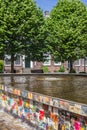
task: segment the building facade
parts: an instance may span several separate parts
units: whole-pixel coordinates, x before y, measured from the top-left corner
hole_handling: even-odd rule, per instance
[[[44,66],[48,68],[48,72],[53,73],[58,72],[61,66],[64,66],[65,72],[68,72],[69,68],[69,64],[68,61],[64,62],[65,63],[60,62],[56,62],[52,60],[50,55],[48,56],[46,61],[44,62],[40,62],[34,61],[36,62],[28,61],[30,60],[26,57],[24,56],[26,55],[18,55],[17,58],[14,63],[14,68],[17,74],[18,73],[22,73],[25,72],[26,74],[29,68],[29,70],[34,69],[42,69],[42,66]],[[83,71],[87,72],[87,59],[80,59],[76,61],[75,61],[73,65],[73,67],[76,71],[77,73],[80,72],[85,72]],[[10,58],[11,58],[10,56],[6,56],[4,62],[4,68],[6,73],[10,72],[11,70],[11,63]],[[23,70],[27,70],[26,72]]]
[[[23,73],[23,69],[28,68],[29,69],[33,68],[33,62],[28,60],[26,56],[25,58],[25,55],[17,55],[17,57],[15,61],[14,62],[14,69],[16,73]],[[4,61],[4,69],[6,73],[12,72],[11,71],[11,57],[7,55],[6,54]]]

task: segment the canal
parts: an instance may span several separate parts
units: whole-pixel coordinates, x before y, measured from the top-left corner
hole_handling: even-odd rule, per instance
[[[1,75],[0,78],[0,84],[3,84],[9,87],[13,87],[17,88],[21,90],[25,90],[23,89],[34,92],[39,93],[50,96],[64,99],[81,103],[86,104],[87,104],[87,76],[85,75],[72,75],[74,74],[70,75],[64,74],[65,75],[59,74],[25,74],[23,75],[19,74],[21,75],[14,74],[16,75],[7,74],[5,75]]]

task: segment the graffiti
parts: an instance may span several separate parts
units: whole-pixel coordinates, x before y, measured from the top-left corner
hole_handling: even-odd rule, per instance
[[[50,97],[43,95],[38,94],[31,92],[26,91],[22,91],[8,87],[2,85],[1,87],[0,85],[0,105],[2,106],[3,110],[7,112],[12,114],[14,116],[19,118],[23,121],[30,122],[34,125],[40,127],[38,128],[42,128],[44,130],[87,130],[87,117],[80,115],[82,113],[84,116],[85,112],[87,115],[87,108],[86,106],[82,106],[79,104],[68,102],[64,100],[60,99],[60,100],[56,98]],[[74,113],[72,112],[75,111]]]

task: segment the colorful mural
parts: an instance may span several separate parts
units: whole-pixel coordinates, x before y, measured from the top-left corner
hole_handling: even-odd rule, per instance
[[[14,117],[18,117],[19,118],[23,121],[25,121],[28,123],[32,122],[31,123],[36,126],[43,129],[44,130],[87,130],[87,109],[86,105],[84,105],[68,102],[62,99],[58,99],[51,97],[46,96],[31,92],[18,90],[19,89],[12,88],[2,85],[0,85],[0,105],[2,106],[3,110],[7,112],[12,114]]]

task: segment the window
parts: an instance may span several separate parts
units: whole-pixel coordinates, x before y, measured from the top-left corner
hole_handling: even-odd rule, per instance
[[[45,65],[49,65],[47,66],[51,65],[51,56],[50,54],[47,58],[46,56],[46,61],[42,64]]]
[[[5,57],[5,65],[10,66],[11,64],[11,56],[7,55]],[[15,66],[16,65],[20,65],[21,63],[21,56],[18,55],[16,61],[14,61]]]
[[[82,59],[82,66],[84,66],[84,63],[86,67],[87,65],[87,59]]]
[[[11,57],[12,56],[6,55],[5,56],[5,64],[9,66],[11,63],[11,59],[10,61]]]
[[[18,54],[16,61],[15,60],[15,65],[20,65],[21,63],[21,58]]]
[[[61,62],[56,61],[55,60],[54,65],[61,65]]]
[[[74,63],[75,66],[80,66],[80,58],[78,61],[77,59]]]
[[[8,65],[12,64],[11,63],[11,61],[10,60],[6,58],[5,60],[5,64]]]

